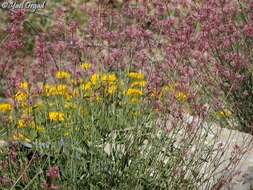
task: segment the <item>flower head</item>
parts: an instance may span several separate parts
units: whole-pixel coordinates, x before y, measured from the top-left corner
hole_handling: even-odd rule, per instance
[[[12,110],[12,105],[8,103],[0,103],[0,112],[8,112]]]
[[[56,78],[59,79],[69,79],[71,76],[69,72],[62,71],[58,71],[56,74]]]
[[[182,92],[176,92],[175,96],[178,101],[184,103],[182,102],[186,102],[188,98],[188,95],[186,93]]]
[[[91,64],[89,63],[83,63],[82,65],[81,63],[81,68],[85,71],[89,70],[91,68]]]
[[[112,95],[116,93],[117,89],[117,85],[110,85],[107,90],[108,94]]]
[[[143,94],[143,92],[141,90],[132,88],[130,88],[128,89],[126,94],[128,95],[126,96],[142,96]]]
[[[130,85],[132,89],[133,88],[138,87],[136,88],[141,87],[145,87],[147,84],[147,82],[143,80],[141,81],[135,81]]]
[[[22,82],[21,84],[20,82],[20,88],[24,90],[28,90],[29,86],[30,85],[26,82]]]
[[[49,169],[47,171],[47,177],[51,179],[55,179],[60,178],[60,171],[58,166],[52,166],[54,167],[49,167]]]
[[[144,74],[143,73],[135,72],[130,72],[129,74],[128,72],[128,77],[134,80],[144,80]]]
[[[105,82],[111,84],[115,83],[117,80],[117,76],[114,74],[103,74],[102,77],[102,82]]]
[[[20,92],[17,92],[15,96],[15,100],[20,103],[25,103],[26,102],[28,98],[28,94],[24,92],[18,91]]]
[[[91,82],[87,82],[87,83],[82,85],[81,88],[82,90],[87,91],[91,90],[92,88],[92,83]]]
[[[60,112],[49,112],[49,115],[48,116],[50,121],[64,121],[65,120],[64,113]]]

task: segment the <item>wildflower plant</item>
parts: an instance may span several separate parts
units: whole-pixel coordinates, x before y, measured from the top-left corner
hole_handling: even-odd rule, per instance
[[[56,10],[48,9],[49,15],[31,13],[27,11],[5,11],[10,15],[4,23],[8,38],[1,42],[0,73],[0,84],[5,90],[6,101],[0,104],[0,137],[9,143],[7,147],[1,147],[0,163],[1,161],[0,185],[8,189],[22,188],[27,189],[61,189],[66,187],[72,189],[215,189],[228,186],[237,173],[236,168],[243,155],[252,143],[246,139],[243,146],[235,145],[229,153],[219,137],[225,127],[230,127],[248,132],[251,127],[252,69],[252,24],[251,3],[247,1],[175,1],[171,2],[157,0],[134,2],[128,1],[120,3],[86,2],[81,5],[81,1],[74,1],[73,5],[50,2]],[[221,121],[222,126],[216,129],[212,126]],[[212,136],[214,128],[217,133]]]

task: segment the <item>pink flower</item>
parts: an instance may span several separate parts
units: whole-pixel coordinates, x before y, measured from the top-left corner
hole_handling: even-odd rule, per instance
[[[50,167],[47,172],[47,177],[49,177],[51,179],[55,179],[60,178],[60,171],[58,166],[52,166],[54,167]]]
[[[249,24],[247,24],[246,26],[245,24],[244,30],[243,28],[244,33],[247,37],[251,37],[252,39],[253,35],[253,26]]]

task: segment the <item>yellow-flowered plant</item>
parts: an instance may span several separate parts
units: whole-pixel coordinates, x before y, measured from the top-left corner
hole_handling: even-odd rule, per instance
[[[143,80],[141,81],[135,81],[132,83],[131,83],[130,87],[133,88],[137,88],[142,87],[142,88],[146,86],[147,84],[147,82]]]
[[[18,122],[17,127],[20,128],[24,128],[28,125],[26,125],[27,123],[25,119],[19,119]]]
[[[46,96],[63,96],[67,97],[69,96],[69,92],[67,86],[67,85],[62,84],[60,85],[53,86],[51,85],[45,85],[44,87],[44,91]]]
[[[223,118],[228,118],[232,116],[232,112],[230,110],[224,109],[226,110],[219,111],[216,113],[218,117]]]
[[[143,92],[141,90],[132,88],[129,88],[126,93],[128,97],[129,96],[142,96],[143,94]]]
[[[99,75],[95,73],[95,74],[92,75],[90,80],[92,84],[92,85],[96,86],[99,85],[100,80],[100,76]]]
[[[25,104],[27,102],[28,98],[28,94],[24,92],[19,91],[19,92],[16,93],[15,97],[14,97],[17,102],[21,104]]]
[[[65,120],[65,118],[64,113],[60,112],[49,112],[48,117],[50,121],[60,122]]]
[[[109,84],[114,84],[117,80],[117,76],[114,74],[103,74],[102,77],[102,82],[105,82]]]
[[[54,76],[58,79],[68,79],[72,76],[71,75],[69,72],[63,71],[59,71],[55,73],[57,74]]]
[[[115,84],[111,85],[110,85],[107,90],[108,94],[112,95],[116,93],[118,87],[116,86],[118,85],[113,85]]]
[[[82,65],[81,63],[81,68],[85,71],[89,70],[91,68],[91,64],[89,63],[83,63]]]
[[[128,77],[134,80],[144,80],[144,74],[139,72],[130,72],[129,74],[128,72]]]
[[[0,103],[0,112],[8,112],[12,110],[12,105],[8,103]]]
[[[81,89],[85,91],[89,91],[92,90],[92,83],[91,82],[87,82],[87,83],[82,85],[81,88]]]
[[[28,90],[29,86],[30,85],[26,82],[22,82],[21,84],[20,82],[20,88],[24,90]]]
[[[176,99],[180,102],[183,103],[187,101],[188,97],[188,95],[186,93],[182,92],[176,92],[175,95]]]

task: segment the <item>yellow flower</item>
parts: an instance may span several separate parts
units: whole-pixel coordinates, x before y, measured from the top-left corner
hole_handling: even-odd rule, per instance
[[[130,72],[129,74],[128,72],[128,77],[135,80],[144,80],[144,74],[143,73],[135,72]]]
[[[117,89],[117,85],[110,85],[108,88],[108,94],[112,95],[116,93]]]
[[[8,112],[12,110],[12,105],[8,103],[0,103],[0,112]]]
[[[128,95],[126,96],[142,96],[143,94],[143,92],[141,90],[132,88],[130,88],[128,89],[126,94]]]
[[[116,82],[117,80],[117,76],[114,74],[103,74],[102,77],[102,81],[104,82],[108,82],[106,83],[112,84]]]
[[[24,119],[20,119],[19,118],[17,127],[19,128],[23,128],[27,127],[26,122]]]
[[[65,120],[64,113],[60,112],[49,112],[49,115],[48,116],[50,121],[64,121]]]
[[[85,71],[89,70],[91,68],[91,64],[89,63],[83,63],[82,65],[81,63],[81,68]]]
[[[182,103],[187,101],[188,97],[188,95],[186,93],[182,92],[176,92],[175,96],[178,101],[182,102]]]
[[[69,79],[71,76],[69,72],[62,71],[58,71],[56,74],[56,78],[59,79]]]
[[[98,74],[94,74],[92,75],[90,80],[93,85],[98,85],[99,83],[99,75]]]
[[[66,85],[61,84],[61,85],[52,86],[50,85],[46,85],[45,84],[44,89],[46,96],[56,96],[58,95],[63,96],[67,96],[68,94],[68,89]]]
[[[24,92],[19,92],[21,91],[17,92],[15,96],[15,100],[19,102],[19,103],[23,103],[27,101],[28,97],[28,94]]]
[[[132,87],[130,88],[138,87],[136,88],[141,87],[145,87],[147,84],[147,82],[143,80],[141,81],[137,81],[133,82],[130,86]]]
[[[23,82],[20,84],[20,88],[24,90],[27,90],[29,86],[30,85],[26,82]]]
[[[22,141],[31,142],[31,140],[23,135],[22,133],[14,133],[12,137],[13,140],[16,141]]]
[[[221,118],[228,118],[232,116],[232,112],[229,110],[225,109],[225,110],[217,112],[217,116],[219,116]]]
[[[87,83],[82,85],[81,88],[82,90],[87,91],[91,90],[92,88],[92,83],[91,82],[87,82]]]

